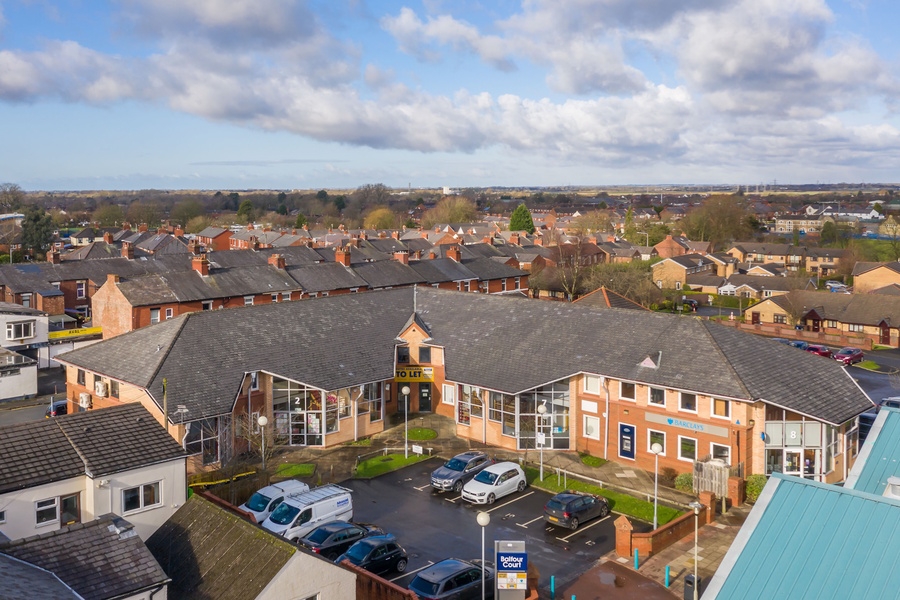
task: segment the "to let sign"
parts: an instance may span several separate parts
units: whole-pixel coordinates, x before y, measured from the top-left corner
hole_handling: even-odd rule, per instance
[[[396,368],[395,376],[395,380],[399,382],[434,382],[434,375],[433,368],[429,367],[406,366]]]

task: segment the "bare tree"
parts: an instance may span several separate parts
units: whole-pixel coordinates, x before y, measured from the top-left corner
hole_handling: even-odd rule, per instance
[[[14,210],[20,206],[24,201],[25,197],[25,193],[19,185],[14,183],[2,183],[0,186],[0,210],[7,212]]]

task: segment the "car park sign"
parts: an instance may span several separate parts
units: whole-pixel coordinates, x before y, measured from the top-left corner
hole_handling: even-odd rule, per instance
[[[527,582],[528,560],[524,541],[495,541],[495,556],[497,596],[498,600],[513,600],[524,599],[527,591]]]

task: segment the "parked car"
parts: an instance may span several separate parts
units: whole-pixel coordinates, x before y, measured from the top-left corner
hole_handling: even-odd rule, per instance
[[[407,587],[422,600],[439,600],[456,599],[463,600],[480,598],[482,587],[482,564],[480,560],[465,561],[460,559],[450,558],[439,562],[419,572]],[[489,598],[493,598],[494,578],[494,566],[492,562],[484,562],[485,582],[484,588]]]
[[[861,349],[852,347],[843,347],[831,357],[841,362],[846,365],[851,365],[855,363],[858,363],[864,360],[864,354]]]
[[[463,499],[476,504],[491,504],[497,499],[516,491],[522,492],[527,485],[525,474],[519,465],[513,462],[501,462],[489,466],[481,471],[463,487],[462,494]]]
[[[807,342],[798,340],[792,340],[794,341],[790,341],[790,345],[793,347],[803,350],[807,350],[809,345]]]
[[[45,412],[45,418],[50,418],[52,417],[66,415],[68,407],[68,400],[54,400]]]
[[[773,341],[782,344],[787,345],[791,345],[791,341],[787,339],[783,338],[770,338],[772,342]]]
[[[384,531],[376,526],[368,524],[351,523],[343,521],[335,521],[317,527],[304,537],[298,540],[301,545],[329,559],[333,560],[345,552],[356,542],[366,537],[376,535],[384,535]]]
[[[350,521],[353,516],[353,507],[351,490],[334,484],[329,484],[308,491],[289,495],[283,501],[262,524],[264,528],[291,541],[304,537],[320,525],[334,521]]]
[[[336,564],[346,560],[359,567],[371,572],[378,574],[394,571],[401,573],[405,572],[408,562],[408,555],[404,548],[398,544],[394,536],[390,534],[369,536],[357,541],[335,560]]]
[[[309,490],[308,485],[297,480],[286,480],[262,488],[253,494],[248,501],[238,508],[252,514],[258,523],[262,523],[289,494],[296,493],[305,492]]]
[[[832,351],[827,347],[823,345],[813,344],[807,345],[806,351],[821,356],[829,358],[832,357]]]
[[[845,284],[843,282],[834,280],[829,280],[825,282],[825,287],[830,290],[835,287],[845,287]]]
[[[698,300],[692,299],[686,299],[683,301],[683,305],[693,312],[696,312],[699,306]]]
[[[610,510],[607,500],[601,496],[573,491],[568,491],[557,494],[544,505],[544,520],[549,523],[576,530],[580,524],[597,517],[605,517],[609,514]]]
[[[440,491],[452,490],[459,493],[465,484],[473,478],[479,472],[494,462],[486,453],[479,451],[467,451],[456,456],[431,473],[431,486]]]

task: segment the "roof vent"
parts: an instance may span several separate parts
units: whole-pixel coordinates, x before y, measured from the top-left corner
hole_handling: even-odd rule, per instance
[[[83,428],[83,432],[86,433],[87,433],[91,432],[91,428],[90,426],[86,426]]]
[[[900,499],[900,477],[896,476],[890,476],[887,480],[887,484],[883,496],[890,498]]]
[[[660,350],[657,357],[655,362],[651,355],[649,355],[637,365],[643,367],[657,369],[661,361],[662,352]]]

